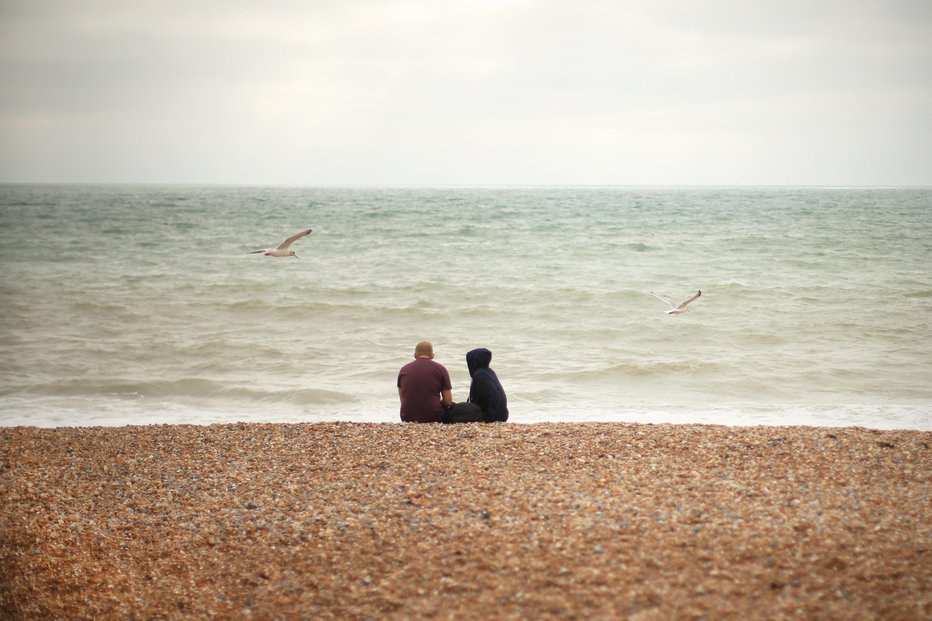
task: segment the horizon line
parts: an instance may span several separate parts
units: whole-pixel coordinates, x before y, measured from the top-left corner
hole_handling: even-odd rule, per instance
[[[569,188],[607,188],[630,189],[643,188],[668,189],[761,188],[858,189],[932,189],[932,184],[826,184],[722,183],[674,183],[668,184],[646,183],[627,183],[623,184],[601,183],[594,184],[580,183],[555,184],[551,183],[532,184],[528,183],[389,183],[380,184],[284,183],[184,182],[150,181],[0,181],[0,186],[111,186],[175,187],[282,188],[330,189],[515,189],[545,188],[550,189]]]

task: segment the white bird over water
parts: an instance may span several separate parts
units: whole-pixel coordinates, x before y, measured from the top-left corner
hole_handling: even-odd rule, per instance
[[[251,252],[248,254],[254,254],[261,253],[269,257],[293,257],[298,258],[297,254],[292,250],[289,249],[290,245],[297,240],[308,235],[312,232],[312,229],[307,229],[293,235],[284,240],[277,248],[271,249],[263,249]]]
[[[687,305],[701,296],[701,290],[697,290],[697,292],[691,297],[685,300],[678,305],[674,305],[671,301],[659,296],[652,291],[650,293],[655,297],[656,297],[670,306],[670,309],[663,312],[672,315],[680,314],[687,311]]]

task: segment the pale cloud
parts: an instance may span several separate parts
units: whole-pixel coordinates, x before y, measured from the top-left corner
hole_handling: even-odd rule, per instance
[[[705,183],[932,184],[932,123],[927,112],[932,101],[932,16],[926,2],[762,2],[667,0],[655,2],[455,1],[225,2],[0,1],[0,181],[118,181],[329,184],[700,184]]]

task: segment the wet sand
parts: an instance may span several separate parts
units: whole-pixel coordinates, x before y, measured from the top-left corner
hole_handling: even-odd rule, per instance
[[[632,424],[438,425],[321,423],[97,428],[0,428],[0,618],[21,619],[665,619],[932,619],[932,432],[826,428],[736,427]]]

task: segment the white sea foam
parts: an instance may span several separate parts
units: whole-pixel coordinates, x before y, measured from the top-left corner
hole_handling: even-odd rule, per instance
[[[0,191],[0,294],[4,308],[0,320],[0,425],[51,425],[314,420],[396,421],[395,375],[419,340],[429,338],[454,379],[454,398],[465,399],[469,380],[463,355],[474,346],[490,347],[516,422],[598,420],[932,428],[930,260],[932,256],[932,191],[901,189],[359,189],[1,186]],[[302,228],[315,228],[301,243],[301,260],[260,260],[245,254],[258,239],[277,239]],[[698,289],[703,293],[681,317],[664,315],[649,290],[681,299]]]

